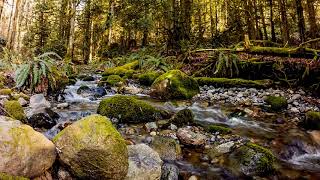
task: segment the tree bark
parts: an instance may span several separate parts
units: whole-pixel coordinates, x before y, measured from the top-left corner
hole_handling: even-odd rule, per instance
[[[266,25],[264,12],[263,8],[263,4],[261,3],[259,7],[260,12],[261,16],[262,24],[263,28],[264,40],[268,40],[267,26]]]
[[[19,21],[18,18],[19,20],[19,12],[20,8],[21,0],[17,0],[16,2],[15,9],[13,17],[12,25],[13,24],[11,31],[11,35],[9,36],[8,45],[8,49],[13,50],[14,44],[16,39],[17,29]]]
[[[311,38],[316,38],[318,30],[318,28],[316,22],[316,15],[314,5],[315,0],[307,0],[308,14],[308,19],[310,26],[310,32]]]
[[[282,39],[284,44],[288,42],[289,42],[289,30],[287,14],[287,0],[279,0],[280,9],[281,15],[281,23],[282,27],[281,29]]]
[[[273,14],[273,0],[269,0],[270,14],[270,18],[271,34],[271,40],[274,42],[276,42],[275,25],[274,26]]]
[[[84,26],[84,33],[83,50],[83,62],[86,64],[88,64],[90,58],[91,40],[91,26],[92,22],[91,15],[91,0],[87,0],[85,7],[84,17],[84,21],[85,25]]]
[[[109,22],[108,27],[109,25],[108,30],[108,38],[107,43],[108,47],[112,42],[112,39],[113,25],[114,8],[114,1],[112,0],[110,0],[109,3],[110,8],[109,11],[108,24]]]
[[[298,25],[300,37],[300,41],[303,42],[305,41],[305,22],[303,12],[303,8],[301,0],[295,0],[296,4],[296,8],[298,20]]]
[[[71,10],[70,15],[71,13],[70,24],[70,34],[68,44],[67,53],[66,58],[72,61],[74,60],[74,48],[75,32],[75,25],[76,11],[76,7],[77,3],[76,0],[70,0],[70,4]]]

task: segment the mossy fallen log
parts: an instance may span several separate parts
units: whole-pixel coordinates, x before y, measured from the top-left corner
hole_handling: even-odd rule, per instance
[[[271,80],[251,80],[239,79],[217,78],[199,77],[194,79],[198,82],[199,86],[210,85],[218,87],[251,87],[264,89],[262,88],[268,88],[272,86],[273,85],[273,81]]]

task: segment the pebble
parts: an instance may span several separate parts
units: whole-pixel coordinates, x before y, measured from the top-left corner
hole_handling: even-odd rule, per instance
[[[158,134],[154,131],[153,131],[149,134],[152,136],[156,136]]]

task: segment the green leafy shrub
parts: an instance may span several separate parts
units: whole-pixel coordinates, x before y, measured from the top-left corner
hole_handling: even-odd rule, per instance
[[[68,83],[68,79],[65,72],[62,67],[65,65],[60,61],[61,57],[55,53],[51,52],[48,52],[33,58],[20,65],[17,69],[15,73],[15,80],[17,88],[29,88],[33,92],[41,93],[39,92],[47,93],[49,90],[54,91],[58,90],[63,87]]]

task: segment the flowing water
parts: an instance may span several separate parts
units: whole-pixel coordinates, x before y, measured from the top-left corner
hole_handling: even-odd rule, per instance
[[[176,112],[182,109],[187,108],[191,109],[195,116],[195,120],[202,124],[220,124],[228,126],[232,128],[234,133],[246,138],[250,138],[270,148],[279,160],[277,173],[273,176],[283,179],[298,179],[302,178],[313,179],[320,179],[320,150],[318,146],[309,139],[309,134],[295,126],[291,128],[286,125],[278,125],[268,121],[261,121],[261,119],[252,119],[245,117],[231,117],[226,114],[225,109],[231,111],[235,107],[211,106],[204,105],[200,102],[187,102],[183,101],[174,103],[168,102],[161,102],[154,100],[143,94],[139,94],[137,97],[154,105],[168,110]],[[46,137],[53,138],[62,128],[63,124],[70,123],[88,115],[96,113],[97,108],[99,103],[103,98],[107,98],[115,95],[114,90],[109,90],[105,96],[100,98],[96,98],[91,94],[87,94],[81,95],[77,94],[77,89],[83,85],[93,88],[97,87],[96,81],[90,82],[79,81],[74,85],[68,86],[61,101],[70,103],[70,108],[62,110],[53,109],[60,114],[59,124],[54,127],[45,133]],[[227,167],[224,167],[218,164],[212,164],[203,159],[204,155],[202,150],[184,148],[183,151],[183,158],[174,162],[179,168],[182,174],[187,176],[196,175],[202,179],[240,179],[230,172]],[[136,138],[141,138],[149,135],[145,133]],[[271,118],[284,117],[280,114]]]

